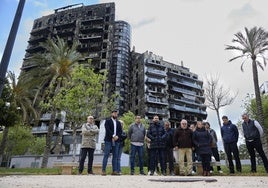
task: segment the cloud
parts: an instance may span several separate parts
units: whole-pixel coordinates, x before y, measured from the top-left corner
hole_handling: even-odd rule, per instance
[[[42,1],[34,0],[29,1],[36,7],[47,7],[47,1],[46,0]]]
[[[48,10],[45,10],[40,12],[41,17],[42,16],[46,16],[54,13],[54,10],[50,10],[52,9]]]
[[[137,29],[150,24],[156,21],[156,19],[154,18],[147,18],[149,19],[145,19],[140,21],[136,23],[134,23],[132,24],[132,28],[133,28]]]
[[[259,17],[259,12],[255,10],[251,4],[248,3],[244,5],[239,9],[235,9],[231,10],[227,18],[230,23],[229,26],[229,30],[233,30],[233,29],[237,28],[237,26],[245,25],[249,25],[257,23],[252,20],[256,20],[257,17]]]

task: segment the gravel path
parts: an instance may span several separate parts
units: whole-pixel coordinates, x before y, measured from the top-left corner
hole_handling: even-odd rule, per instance
[[[179,188],[177,187],[186,188],[206,188],[210,187],[217,188],[251,188],[255,187],[262,188],[268,188],[268,176],[250,176],[213,176],[206,178],[201,176],[187,177],[183,177],[175,176],[177,177],[165,176],[138,176],[140,175],[132,176],[128,175],[118,176],[114,176],[106,175],[108,176],[92,175],[47,175],[16,175],[12,176],[4,176],[0,177],[0,188],[68,188],[74,187],[83,188],[152,188]],[[204,181],[209,180],[211,181]]]

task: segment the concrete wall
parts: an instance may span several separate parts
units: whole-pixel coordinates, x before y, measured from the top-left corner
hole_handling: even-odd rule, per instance
[[[41,166],[42,160],[42,156],[30,155],[26,155],[24,156],[15,156],[11,158],[10,169],[11,167],[20,168],[31,168],[29,167],[35,168],[33,167],[40,168]],[[58,161],[67,162],[72,162],[72,155],[53,155],[49,157],[47,168],[51,168],[53,167],[53,163]],[[121,157],[121,166],[129,166],[129,156],[130,155],[123,153]],[[102,164],[103,154],[95,154],[94,157],[93,164]],[[79,155],[76,155],[75,159],[75,163],[79,161]],[[112,156],[111,158],[111,154],[108,160],[108,164],[111,164]],[[86,163],[84,164],[87,164],[87,160],[86,158]]]

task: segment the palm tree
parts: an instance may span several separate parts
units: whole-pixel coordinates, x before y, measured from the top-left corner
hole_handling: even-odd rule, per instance
[[[19,112],[20,110],[22,114],[22,121],[27,124],[31,123],[33,119],[36,120],[37,120],[39,115],[35,109],[32,104],[31,95],[32,91],[28,88],[25,86],[23,82],[18,82],[16,81],[16,77],[14,72],[9,71],[7,77],[10,83],[11,89],[12,92],[15,105],[17,108]]]
[[[245,62],[248,62],[245,60],[251,59],[253,78],[255,95],[256,99],[257,113],[257,119],[264,128],[265,137],[267,137],[267,130],[265,125],[264,124],[264,118],[261,98],[258,77],[258,71],[257,67],[261,68],[263,70],[266,65],[266,62],[265,53],[268,49],[268,34],[263,28],[259,27],[253,27],[253,28],[249,30],[249,29],[245,27],[245,34],[239,32],[235,34],[235,38],[231,41],[235,44],[233,45],[227,45],[225,49],[226,50],[235,50],[239,52],[241,52],[241,54],[229,60],[229,62],[230,62],[239,58],[240,58],[244,59],[241,65],[241,71],[243,71],[243,66]],[[268,150],[267,139],[263,138],[265,153],[268,153]]]
[[[39,53],[34,55],[28,60],[34,68],[30,71],[29,71],[22,75],[22,79],[26,82],[27,78],[29,83],[33,83],[39,87],[34,88],[36,89],[35,99],[40,98],[38,99],[42,101],[43,107],[46,111],[51,113],[51,118],[49,123],[47,136],[46,139],[46,145],[44,151],[43,161],[41,166],[42,168],[47,167],[47,164],[51,146],[51,141],[55,120],[56,110],[53,104],[53,97],[59,92],[60,88],[64,86],[71,78],[71,73],[74,67],[78,62],[81,56],[76,50],[77,44],[74,42],[70,49],[68,45],[62,38],[57,37],[55,41],[51,39],[47,40],[47,42],[40,44],[44,49],[44,53]],[[32,74],[32,77],[26,74]]]

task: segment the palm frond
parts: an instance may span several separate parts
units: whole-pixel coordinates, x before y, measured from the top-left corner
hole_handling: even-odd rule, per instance
[[[239,58],[245,57],[247,55],[239,55],[241,56],[237,56],[235,57],[230,59],[229,62],[233,61]]]

